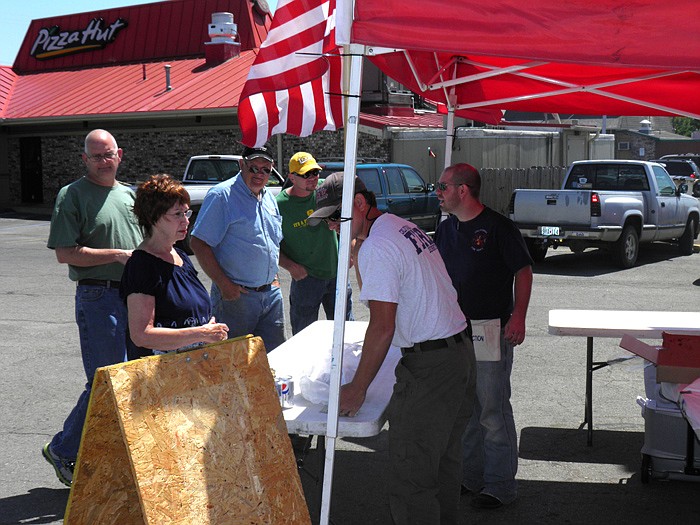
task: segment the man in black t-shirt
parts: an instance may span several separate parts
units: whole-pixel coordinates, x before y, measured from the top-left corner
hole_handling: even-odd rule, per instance
[[[477,397],[472,416],[463,438],[463,492],[474,492],[472,507],[489,509],[510,503],[517,498],[517,438],[510,397],[511,393],[510,378],[513,360],[513,348],[525,339],[525,319],[532,287],[532,260],[519,231],[509,219],[482,204],[480,198],[481,179],[477,170],[469,164],[456,164],[445,169],[436,187],[442,210],[452,215],[438,227],[435,240],[458,295],[458,300],[464,314],[472,323],[477,360]]]

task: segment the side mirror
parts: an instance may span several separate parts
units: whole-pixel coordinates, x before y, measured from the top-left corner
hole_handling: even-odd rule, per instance
[[[676,195],[679,196],[688,192],[688,184],[684,182],[677,187],[676,191]]]
[[[426,187],[426,191],[428,192],[432,192],[435,191],[435,185],[432,183],[428,183]]]

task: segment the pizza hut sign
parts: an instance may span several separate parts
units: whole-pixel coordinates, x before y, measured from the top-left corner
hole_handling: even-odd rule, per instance
[[[41,60],[54,58],[97,49],[102,49],[115,40],[117,33],[128,25],[126,20],[119,18],[108,27],[102,18],[96,18],[91,20],[85,29],[70,31],[61,31],[59,25],[40,29],[30,52],[31,57]]]

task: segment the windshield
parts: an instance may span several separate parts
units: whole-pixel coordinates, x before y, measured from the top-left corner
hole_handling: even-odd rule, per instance
[[[573,166],[569,175],[565,188],[572,189],[607,190],[640,191],[650,189],[643,165],[631,164],[579,164]]]

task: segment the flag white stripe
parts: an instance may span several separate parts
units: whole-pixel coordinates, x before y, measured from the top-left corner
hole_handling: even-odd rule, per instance
[[[287,114],[289,106],[289,92],[286,90],[276,91],[276,104],[279,115],[279,123],[274,126],[270,131],[270,136],[279,133],[283,133],[287,131]]]
[[[250,97],[250,103],[253,110],[257,126],[256,127],[257,131],[256,136],[256,145],[263,145],[269,136],[268,129],[268,116],[265,102],[262,94],[255,94]]]
[[[334,120],[332,112],[332,107],[330,97],[326,94],[331,91],[330,86],[330,71],[327,71],[322,78],[322,82],[324,97],[324,104],[325,116],[326,124],[323,129],[326,130],[335,130],[337,126]]]
[[[274,27],[268,34],[267,38],[262,44],[260,48],[261,50],[286,40],[294,41],[298,39],[299,34],[317,25],[324,23],[328,20],[328,2],[293,19],[279,26]]]
[[[281,57],[258,64],[252,66],[248,76],[248,80],[254,80],[283,74],[288,71],[293,69],[318,60],[323,50],[322,41]],[[298,53],[312,53],[312,55],[304,55]]]
[[[316,120],[316,111],[315,104],[306,102],[309,101],[314,101],[311,83],[307,83],[301,86],[301,92],[304,103],[303,105],[304,109],[302,117],[302,136],[306,136],[311,134]],[[324,77],[328,74],[327,72]]]

